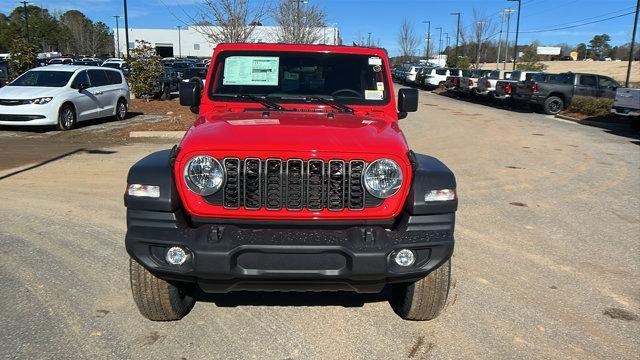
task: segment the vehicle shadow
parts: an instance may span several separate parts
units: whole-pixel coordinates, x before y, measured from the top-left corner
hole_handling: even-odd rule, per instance
[[[579,124],[602,129],[604,132],[619,136],[625,137],[636,140],[640,139],[640,130],[638,126],[640,119],[635,120],[636,124],[633,123],[634,119],[613,119],[610,117],[607,116],[603,117],[596,117],[583,120],[579,122]]]
[[[92,149],[80,148],[63,154],[40,162],[22,169],[0,176],[0,181],[25,172],[41,167],[45,165],[65,158],[78,153],[83,153],[99,155],[108,155],[113,154],[118,152],[116,151],[108,150]]]
[[[53,133],[57,133],[61,132],[52,125],[38,126],[12,126],[0,125],[0,131],[23,132],[34,133],[38,134]],[[75,130],[80,129],[86,128],[91,126],[102,125],[112,122],[116,122],[113,117],[104,117],[95,119],[78,122],[76,126],[71,132]],[[140,112],[128,112],[126,118],[122,121],[127,121],[139,116],[144,114]]]
[[[241,291],[222,294],[215,294],[205,293],[198,289],[192,294],[196,301],[215,303],[218,307],[259,306],[276,306],[280,307],[293,306],[331,306],[354,307],[362,307],[365,303],[387,302],[391,296],[390,286],[386,286],[381,293],[373,294],[360,294],[353,292],[345,292],[341,291],[333,292],[279,292]]]

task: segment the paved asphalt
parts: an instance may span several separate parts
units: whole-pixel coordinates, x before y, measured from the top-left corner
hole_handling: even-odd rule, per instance
[[[399,319],[386,303],[386,294],[367,296],[340,293],[296,294],[244,293],[211,297],[210,302],[201,302],[181,322],[153,323],[139,315],[129,292],[128,258],[124,248],[125,214],[122,199],[128,167],[146,154],[171,144],[141,144],[69,148],[60,153],[48,149],[52,157],[78,150],[32,169],[21,163],[23,173],[0,166],[0,284],[0,356],[8,358],[169,359],[351,359],[637,359],[640,352],[640,149],[637,134],[563,122],[538,114],[511,112],[422,92],[420,111],[400,123],[413,150],[437,156],[453,169],[458,177],[460,201],[453,263],[454,281],[447,308],[439,318],[430,322],[409,322]],[[13,161],[11,151],[0,152],[0,165]],[[0,131],[0,143],[23,135]]]

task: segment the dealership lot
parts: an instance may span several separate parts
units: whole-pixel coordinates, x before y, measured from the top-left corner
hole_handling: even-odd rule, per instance
[[[124,248],[125,214],[122,198],[128,166],[150,152],[173,145],[140,143],[123,145],[118,140],[99,141],[100,137],[89,134],[95,125],[71,131],[77,141],[53,141],[60,134],[0,130],[0,238],[8,256],[0,263],[2,334],[1,353],[23,358],[302,358],[437,358],[635,358],[640,350],[639,238],[640,234],[640,158],[638,134],[624,129],[583,126],[528,112],[514,112],[421,92],[420,111],[399,122],[413,150],[443,159],[457,175],[460,200],[453,267],[454,279],[448,305],[442,316],[431,322],[409,322],[399,319],[386,303],[386,294],[367,296],[328,293],[300,294],[253,293],[206,297],[184,320],[174,323],[151,323],[138,314],[129,292],[127,255]],[[16,162],[13,151],[25,155]]]

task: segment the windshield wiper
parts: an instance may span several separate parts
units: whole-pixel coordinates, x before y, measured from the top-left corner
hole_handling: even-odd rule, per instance
[[[316,96],[312,96],[310,97],[305,97],[304,100],[307,101],[317,101],[330,106],[336,109],[352,114],[354,113],[354,109],[351,108],[338,102],[331,98],[320,97]]]
[[[251,100],[260,104],[264,106],[269,109],[277,110],[282,111],[287,110],[287,109],[275,102],[262,97],[257,96],[248,94],[214,94],[214,96],[229,97],[241,99],[246,99]]]

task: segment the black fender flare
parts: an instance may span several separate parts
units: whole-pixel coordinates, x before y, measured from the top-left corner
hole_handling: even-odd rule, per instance
[[[125,191],[124,199],[124,203],[127,208],[131,210],[146,210],[170,212],[175,211],[181,207],[181,203],[177,188],[176,189],[173,173],[173,164],[178,150],[177,146],[172,149],[155,152],[145,157],[137,162],[130,168],[127,179],[127,189],[130,184],[155,185],[160,187],[160,194],[159,198],[144,197],[139,197],[128,195],[128,191]]]
[[[431,190],[456,189],[456,180],[454,174],[444,163],[433,157],[415,153],[411,151],[407,154],[412,165],[413,171],[413,177],[410,189],[405,202],[405,211],[410,214],[417,215],[452,213],[456,211],[458,206],[458,200],[457,195],[454,200],[437,202],[425,202],[425,194]]]

